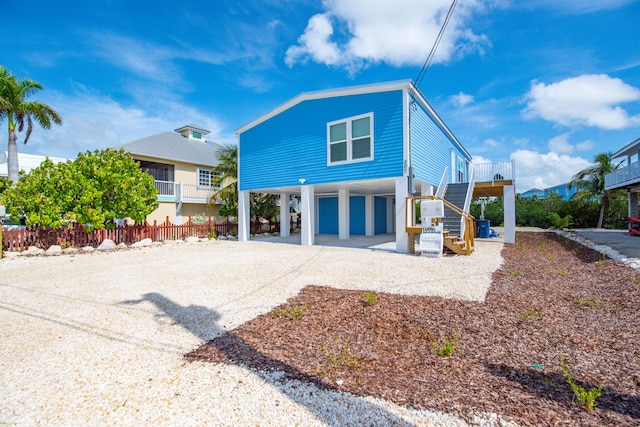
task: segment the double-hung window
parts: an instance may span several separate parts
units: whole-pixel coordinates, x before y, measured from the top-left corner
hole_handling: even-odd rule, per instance
[[[327,156],[328,165],[340,164],[354,162],[364,161],[373,159],[373,113],[368,114],[328,123],[327,128],[328,149]]]

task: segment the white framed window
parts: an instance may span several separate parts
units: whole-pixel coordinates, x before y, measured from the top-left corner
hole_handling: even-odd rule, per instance
[[[370,113],[327,123],[327,165],[333,165],[373,160],[374,145],[373,130],[373,113]]]
[[[210,187],[213,186],[212,180],[214,176],[211,172],[211,170],[207,168],[198,168],[197,173],[197,180],[198,186],[206,187]]]

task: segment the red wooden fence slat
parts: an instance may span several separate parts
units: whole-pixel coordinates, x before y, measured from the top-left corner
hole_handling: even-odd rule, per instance
[[[207,238],[209,233],[214,230],[218,236],[232,234],[237,235],[237,223],[233,223],[227,220],[217,224],[210,216],[208,221],[202,224],[194,224],[190,217],[186,224],[179,225],[170,223],[168,218],[161,224],[138,223],[131,225],[116,226],[113,230],[88,230],[80,224],[54,229],[43,227],[32,226],[20,229],[8,230],[2,229],[2,244],[6,252],[19,252],[27,250],[32,245],[46,250],[53,245],[66,245],[76,247],[92,246],[97,247],[107,238],[113,240],[116,244],[121,243],[131,244],[149,237],[153,241],[158,241],[184,239],[190,236],[195,236],[201,238]],[[271,223],[267,229],[272,230]]]

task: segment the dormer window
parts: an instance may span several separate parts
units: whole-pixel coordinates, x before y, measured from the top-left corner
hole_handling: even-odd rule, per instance
[[[189,139],[198,141],[205,142],[205,136],[211,132],[199,126],[192,124],[190,124],[174,130],[181,134],[185,137]]]

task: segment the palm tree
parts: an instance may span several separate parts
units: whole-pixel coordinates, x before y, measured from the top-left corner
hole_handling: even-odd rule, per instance
[[[17,151],[17,132],[23,131],[26,123],[27,127],[24,143],[26,144],[32,132],[34,119],[43,129],[49,129],[52,123],[62,124],[62,120],[56,111],[46,104],[34,101],[27,101],[29,97],[37,91],[43,89],[42,85],[30,79],[19,79],[4,67],[0,66],[0,120],[7,117],[8,125],[8,179],[17,182],[19,169]]]
[[[622,163],[614,164],[612,160],[612,152],[597,154],[594,159],[594,163],[586,168],[575,174],[569,184],[569,189],[576,188],[577,192],[573,197],[585,200],[599,199],[600,209],[597,228],[602,228],[603,225],[605,212],[609,209],[610,202],[615,197],[615,193],[610,190],[605,190],[605,176],[621,167]]]
[[[222,200],[223,204],[219,212],[220,216],[237,216],[237,208],[238,192],[237,188],[238,174],[238,166],[237,162],[238,152],[238,146],[229,144],[221,147],[218,151],[218,164],[210,170],[214,176],[213,183],[218,189],[211,197],[209,201],[210,204],[215,204],[217,200]]]

